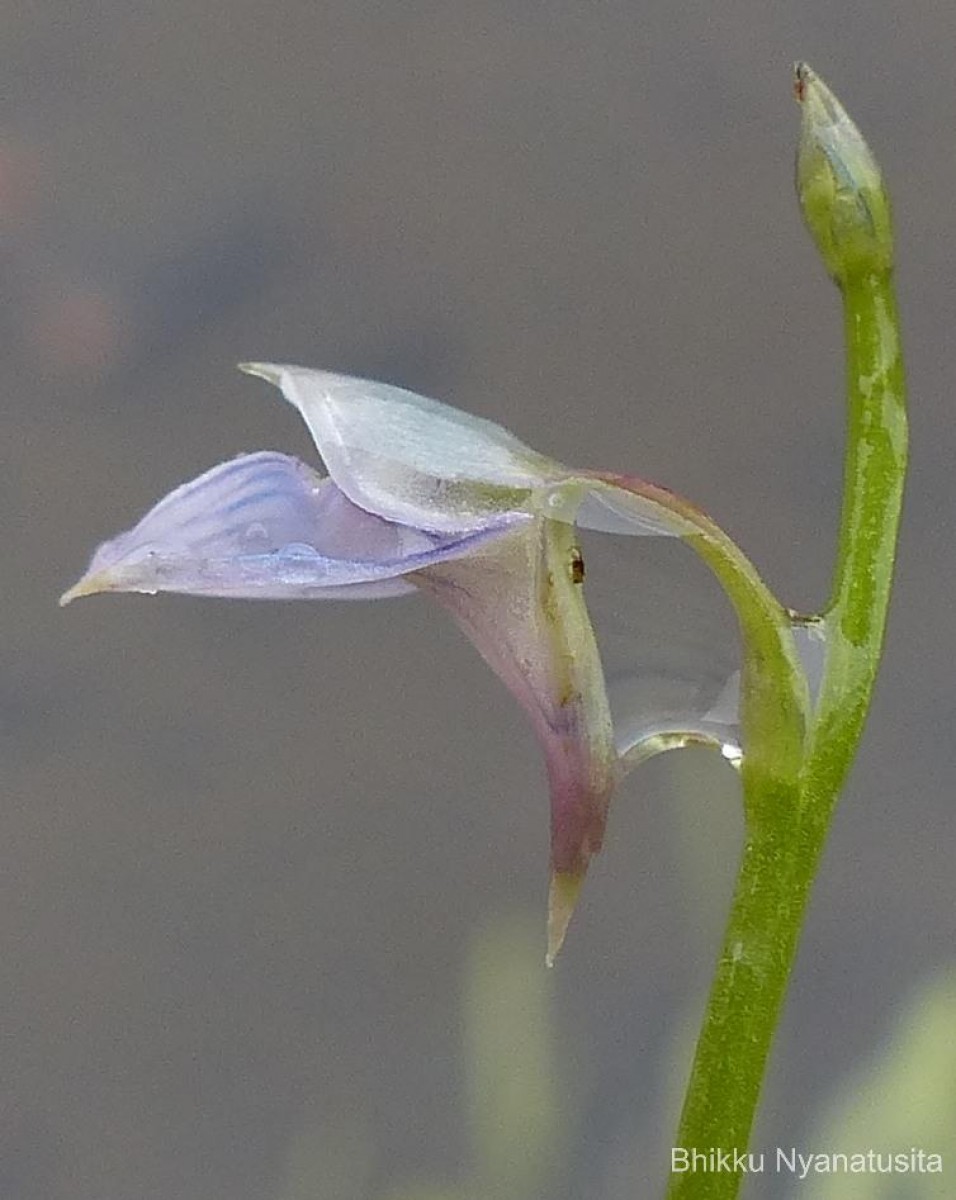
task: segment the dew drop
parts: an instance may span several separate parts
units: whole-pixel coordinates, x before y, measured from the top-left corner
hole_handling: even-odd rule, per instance
[[[280,553],[283,558],[287,558],[292,560],[313,559],[317,556],[317,550],[312,546],[305,543],[290,543],[282,547]]]
[[[268,541],[268,532],[265,525],[260,522],[256,522],[249,525],[244,532],[243,537],[244,544],[259,547]]]
[[[742,650],[735,616],[720,586],[694,553],[675,539],[625,538],[585,534],[584,556],[588,564],[588,601],[603,660],[617,750],[626,771],[658,753],[699,744],[714,748],[734,767],[742,761],[739,727],[739,670]]]

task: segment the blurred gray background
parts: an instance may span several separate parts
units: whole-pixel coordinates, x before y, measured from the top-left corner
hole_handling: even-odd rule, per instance
[[[169,488],[236,452],[266,447],[313,458],[307,433],[278,395],[234,372],[240,358],[294,361],[393,381],[502,422],[540,449],[572,463],[635,471],[695,498],[740,541],[787,603],[809,609],[826,597],[839,501],[843,426],[839,303],[803,231],[791,186],[798,113],[790,95],[790,61],[805,56],[839,93],[879,154],[894,196],[912,401],[913,462],[888,650],[871,722],[824,861],[761,1118],[760,1145],[804,1145],[821,1103],[880,1048],[918,987],[956,959],[954,589],[953,279],[956,272],[956,8],[946,3],[769,3],[297,2],[35,3],[0,8],[0,372],[2,376],[3,635],[0,641],[0,1198],[8,1200],[338,1200],[454,1195],[476,1168],[469,1119],[467,968],[475,941],[499,917],[540,923],[530,954],[567,1121],[546,1187],[514,1200],[606,1200],[659,1194],[694,1023],[711,966],[741,830],[734,777],[716,758],[695,751],[654,761],[627,780],[557,969],[541,981],[547,844],[546,793],[537,748],[508,696],[457,632],[425,603],[270,605],[122,597],[55,607],[98,541],[126,527]],[[621,545],[640,590],[641,548]],[[784,1195],[783,1181],[765,1180],[753,1195]]]

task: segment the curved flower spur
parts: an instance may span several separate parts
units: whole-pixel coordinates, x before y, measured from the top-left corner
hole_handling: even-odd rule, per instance
[[[246,454],[214,468],[164,497],[134,528],[98,548],[85,575],[62,597],[61,604],[94,592],[161,592],[262,599],[380,598],[422,591],[448,611],[527,712],[544,751],[550,787],[551,831],[548,962],[552,962],[562,943],[591,856],[601,848],[612,790],[627,768],[658,750],[691,740],[721,743],[699,713],[643,736],[637,744],[616,744],[603,672],[583,593],[583,564],[574,526],[617,534],[679,536],[689,541],[714,569],[735,605],[745,635],[739,737],[748,757],[759,752],[762,726],[790,726],[795,754],[803,737],[807,692],[788,617],[732,542],[700,512],[670,492],[631,477],[572,470],[531,450],[501,427],[403,389],[293,366],[243,364],[241,369],[275,384],[304,417],[329,474],[324,478],[295,458],[272,452]],[[781,667],[791,686],[780,695]],[[768,715],[766,687],[776,688]]]

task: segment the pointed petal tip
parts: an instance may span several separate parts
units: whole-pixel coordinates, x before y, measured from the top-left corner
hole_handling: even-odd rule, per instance
[[[110,590],[110,586],[105,572],[87,573],[60,596],[58,603],[61,608],[66,607],[75,600],[83,597],[100,593]]]
[[[546,966],[552,968],[560,951],[584,881],[584,872],[552,872],[549,891]]]
[[[276,386],[280,386],[280,382],[282,374],[282,368],[274,364],[247,361],[238,363],[237,368],[245,374],[263,379]]]

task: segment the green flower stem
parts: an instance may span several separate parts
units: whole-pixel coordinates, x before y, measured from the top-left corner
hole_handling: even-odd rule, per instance
[[[768,1058],[796,950],[809,893],[827,829],[811,820],[772,820],[748,829],[729,919],[702,1026],[674,1150],[746,1154]],[[729,1200],[737,1196],[746,1172],[723,1165],[712,1171],[672,1169],[667,1195],[670,1200]]]
[[[848,280],[843,285],[848,376],[849,428],[844,505],[833,594],[825,616],[828,648],[825,672],[809,749],[803,802],[816,804],[829,794],[834,800],[847,774],[861,733],[882,652],[884,630],[889,602],[907,456],[907,422],[904,378],[897,311],[890,270]]]
[[[685,538],[709,566],[723,586],[735,609],[742,634],[744,653],[741,693],[741,725],[746,731],[747,754],[743,770],[745,780],[753,773],[774,782],[774,791],[782,803],[784,795],[795,801],[809,717],[809,696],[807,682],[797,654],[789,615],[763,583],[751,563],[721,529],[705,520],[701,532]],[[745,804],[749,792],[745,783]]]
[[[744,714],[745,754],[743,776],[746,823],[745,843],[725,937],[704,1018],[675,1147],[684,1153],[722,1151],[732,1156],[711,1170],[671,1170],[668,1200],[734,1200],[746,1175],[746,1158],[733,1167],[733,1153],[746,1155],[764,1074],[799,941],[807,903],[835,806],[861,736],[880,660],[891,585],[906,463],[905,393],[897,314],[892,282],[892,245],[888,206],[878,169],[864,141],[831,92],[803,64],[797,67],[797,97],[805,107],[797,186],[805,219],[844,301],[849,416],[843,512],[833,593],[824,617],[827,645],[823,678],[796,775],[792,771],[793,747],[782,726],[775,734],[773,717]],[[793,705],[793,680],[770,663],[752,707],[782,711]],[[761,752],[755,761],[750,753],[752,729],[761,735]]]

